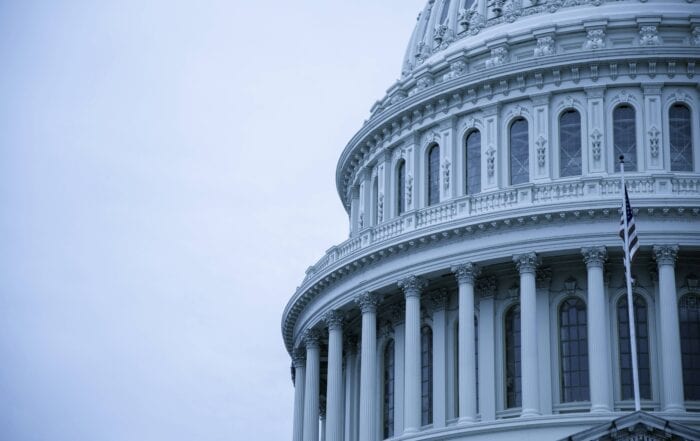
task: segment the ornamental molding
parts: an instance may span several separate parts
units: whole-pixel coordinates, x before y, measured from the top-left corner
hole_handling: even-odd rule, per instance
[[[547,140],[541,134],[538,139],[535,141],[537,158],[538,164],[541,169],[546,165],[546,148]]]
[[[362,314],[371,313],[376,313],[377,307],[379,304],[381,299],[376,293],[370,292],[363,292],[365,293],[358,294],[355,299],[355,302],[360,309]]]
[[[652,158],[659,158],[660,148],[660,131],[655,127],[657,126],[652,126],[647,133],[648,133],[649,137],[649,141],[650,153]]]
[[[602,133],[596,127],[590,135],[591,141],[591,149],[594,161],[600,161],[601,157],[602,147]]]
[[[637,100],[636,96],[627,91],[623,89],[618,93],[614,96],[612,100],[613,106],[626,103],[629,104],[637,104]]]
[[[534,49],[534,57],[540,57],[554,55],[556,51],[555,50],[555,39],[551,36],[545,36],[537,38],[537,43]]]
[[[476,265],[471,262],[466,262],[459,265],[453,266],[450,271],[454,274],[456,279],[459,284],[466,283],[470,284],[474,284],[475,279],[480,275],[481,269]]]
[[[434,144],[440,145],[442,138],[438,132],[434,130],[430,130],[424,137],[424,139],[423,143],[426,147],[431,145]]]
[[[691,35],[691,43],[695,46],[700,46],[700,26],[695,26],[692,28]]]
[[[443,178],[443,187],[444,191],[448,191],[450,187],[450,179],[451,163],[448,158],[445,158],[442,164]]]
[[[584,262],[588,268],[603,268],[605,263],[607,259],[607,250],[605,246],[595,246],[589,247],[582,248],[581,253],[583,257]]]
[[[659,265],[674,265],[676,261],[679,249],[679,245],[655,245],[652,250],[654,255],[655,259]]]
[[[586,40],[583,45],[583,50],[593,50],[604,49],[606,46],[605,39],[606,35],[604,29],[588,29],[587,32]]]
[[[509,109],[506,114],[505,119],[505,123],[510,123],[511,120],[518,117],[524,117],[529,120],[531,117],[530,110],[529,108],[519,104],[516,105]]]
[[[493,275],[483,275],[476,279],[475,290],[478,295],[483,299],[487,299],[494,298],[497,290],[497,278]]]
[[[430,295],[431,305],[433,311],[439,311],[444,310],[447,308],[449,301],[449,291],[445,288],[435,291]]]
[[[692,99],[690,95],[681,89],[678,89],[672,93],[667,100],[667,104],[672,104],[675,102],[682,102],[688,104],[692,104]]]
[[[662,44],[662,40],[658,34],[658,30],[656,25],[645,25],[641,27],[639,33],[640,37],[639,44],[642,46],[658,46]]]
[[[552,271],[550,267],[539,267],[536,271],[536,288],[538,289],[549,290],[551,285],[552,275]]]
[[[473,129],[482,130],[483,128],[482,120],[480,118],[481,115],[477,114],[476,115],[472,115],[465,119],[462,125],[462,129],[463,133]]]
[[[487,151],[486,150],[487,173],[488,177],[493,177],[495,173],[495,158],[496,150],[493,145],[490,145]]]
[[[485,68],[492,68],[497,67],[504,64],[508,62],[509,58],[509,51],[507,46],[502,46],[491,49],[491,57],[485,61]]]
[[[563,288],[560,292],[569,296],[574,296],[582,292],[582,291],[578,285],[577,279],[574,276],[570,275],[563,281]]]
[[[407,277],[398,281],[397,283],[400,289],[402,289],[406,297],[419,297],[422,290],[429,284],[426,280],[418,276],[411,275]]]
[[[450,72],[449,72],[443,76],[443,81],[448,81],[462,76],[467,73],[467,63],[462,60],[458,60],[450,64]]]

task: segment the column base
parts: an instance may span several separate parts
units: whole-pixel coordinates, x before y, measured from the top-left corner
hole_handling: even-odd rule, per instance
[[[522,418],[533,417],[540,416],[541,414],[538,410],[534,409],[523,409],[520,416]]]
[[[464,416],[466,417],[460,417],[458,420],[458,424],[469,424],[474,423],[478,421],[476,417]]]
[[[590,412],[593,413],[607,413],[611,412],[611,410],[609,406],[601,404],[595,404],[597,405],[592,405],[591,408]]]
[[[663,412],[676,413],[682,413],[686,412],[686,410],[684,405],[676,404],[670,404],[663,408]]]

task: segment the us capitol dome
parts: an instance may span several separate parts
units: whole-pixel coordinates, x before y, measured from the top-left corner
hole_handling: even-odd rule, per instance
[[[401,77],[371,109],[371,115],[343,150],[336,169],[336,187],[349,219],[349,239],[332,247],[308,271],[283,312],[282,334],[291,362],[295,392],[293,441],[463,440],[700,440],[700,84],[700,1],[681,0],[429,0],[420,14],[398,73]],[[618,159],[625,155],[625,175],[641,247],[632,267],[642,413],[634,411],[629,327],[622,242],[618,236],[622,195]]]

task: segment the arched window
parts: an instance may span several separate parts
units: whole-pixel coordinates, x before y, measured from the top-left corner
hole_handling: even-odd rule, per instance
[[[582,175],[582,159],[581,136],[581,120],[580,113],[574,109],[570,109],[561,114],[559,121],[560,164],[560,177],[577,176]]]
[[[669,110],[669,133],[671,161],[671,171],[693,171],[693,151],[691,128],[691,113],[689,108],[684,104],[673,104]]]
[[[634,295],[634,304],[635,328],[637,344],[637,352],[639,375],[640,395],[641,399],[651,399],[650,362],[647,305],[644,299],[638,295]],[[620,372],[621,400],[630,400],[634,399],[629,327],[627,299],[626,295],[621,297],[617,304]]]
[[[505,380],[506,398],[506,408],[520,407],[522,402],[521,387],[521,364],[520,321],[520,305],[513,305],[507,312],[505,316],[505,346],[506,376]]]
[[[383,395],[384,399],[383,408],[383,435],[385,439],[390,438],[394,436],[394,391],[395,383],[394,376],[395,354],[395,347],[393,339],[386,344],[384,351],[384,386]]]
[[[405,185],[406,165],[404,160],[400,160],[397,170],[397,190],[397,212],[399,216],[404,213],[406,209],[405,202]]]
[[[470,133],[466,138],[465,155],[466,165],[465,163],[466,177],[466,194],[475,194],[481,192],[481,138],[480,131],[476,130]]]
[[[696,401],[700,400],[700,294],[686,294],[681,299],[679,303],[679,313],[683,374],[684,394],[685,400],[691,400]]]
[[[635,110],[631,105],[623,104],[616,107],[613,112],[613,128],[614,162],[616,165],[620,155],[624,155],[625,171],[637,171],[636,125]]]
[[[529,146],[528,123],[524,118],[518,118],[510,125],[510,184],[515,185],[525,183],[529,181]]]
[[[428,168],[428,205],[433,205],[439,203],[440,199],[440,146],[436,144],[430,148],[428,156],[429,167]]]
[[[372,220],[372,225],[377,225],[379,217],[379,202],[378,179],[376,176],[373,180],[372,189],[372,201],[373,205]]]
[[[569,298],[562,303],[559,310],[559,325],[561,388],[561,403],[589,401],[589,383],[586,306],[582,300],[577,298]]]
[[[426,325],[421,328],[421,407],[422,411],[421,424],[424,425],[432,424],[433,420],[433,414],[432,410],[433,406],[433,352],[432,331],[430,327]]]

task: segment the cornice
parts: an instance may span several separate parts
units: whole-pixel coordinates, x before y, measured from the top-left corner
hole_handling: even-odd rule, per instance
[[[438,225],[434,228],[421,229],[358,250],[326,267],[322,272],[315,274],[304,281],[285,307],[282,320],[282,331],[287,348],[290,352],[293,344],[293,331],[297,319],[303,310],[312,300],[343,279],[385,259],[407,254],[423,248],[438,246],[442,243],[467,237],[475,239],[505,229],[525,229],[544,224],[560,224],[573,225],[578,222],[588,223],[594,220],[608,220],[614,223],[619,217],[617,196],[612,200],[607,200],[588,205],[585,210],[559,206],[528,207],[522,212],[515,210],[508,213],[496,213],[500,216],[459,219]],[[635,215],[639,218],[659,217],[663,219],[684,218],[698,219],[700,215],[700,202],[699,198],[683,199],[680,204],[669,204],[669,200],[637,199],[635,203]],[[357,297],[358,306],[366,307],[369,312],[378,305],[379,295],[365,291]],[[613,245],[619,242],[616,229],[612,229],[610,234]],[[362,286],[357,286],[358,293],[362,290]]]

